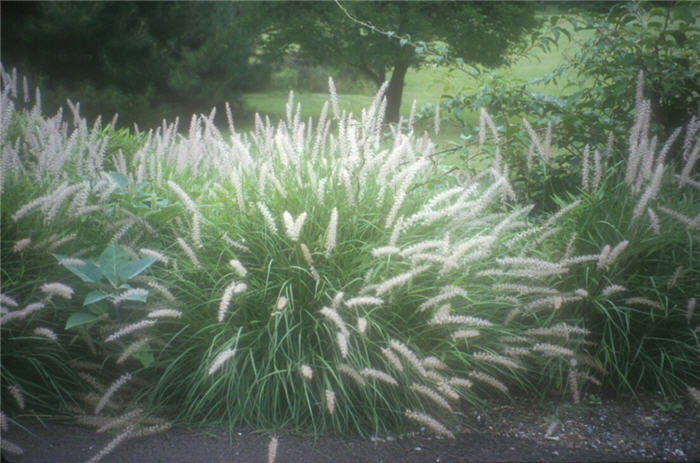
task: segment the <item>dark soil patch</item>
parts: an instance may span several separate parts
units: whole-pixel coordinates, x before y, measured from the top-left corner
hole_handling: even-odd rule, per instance
[[[700,418],[695,410],[685,410],[678,414],[660,411],[649,399],[641,404],[630,401],[616,400],[593,406],[573,406],[565,404],[526,404],[498,407],[485,414],[472,413],[478,431],[458,434],[455,440],[440,439],[419,433],[401,438],[370,441],[333,437],[305,437],[289,435],[278,436],[277,462],[333,462],[534,462],[615,461],[700,461]],[[175,428],[161,434],[125,441],[101,461],[108,462],[165,462],[170,463],[189,462],[267,462],[270,437],[249,431],[201,430]],[[13,423],[5,436],[24,450],[24,455],[5,454],[9,463],[70,463],[86,461],[105,447],[115,437],[75,426],[24,421],[18,425]]]

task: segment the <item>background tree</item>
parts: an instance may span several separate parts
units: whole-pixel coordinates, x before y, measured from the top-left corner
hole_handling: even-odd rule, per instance
[[[32,85],[41,85],[46,109],[53,110],[68,98],[82,102],[82,112],[91,117],[101,114],[107,116],[119,111],[121,122],[157,123],[162,118],[190,112],[208,111],[213,105],[228,101],[235,102],[237,96],[262,82],[267,74],[260,64],[250,63],[261,21],[253,4],[224,2],[205,3],[185,2],[2,2],[2,59],[6,68],[18,67],[21,72],[30,76]]]
[[[425,63],[425,56],[398,38],[410,37],[412,41],[437,42],[444,47],[449,57],[490,66],[497,66],[509,62],[509,50],[524,39],[527,32],[536,29],[538,22],[535,17],[535,5],[528,2],[401,2],[375,1],[371,2],[343,2],[341,7],[334,2],[274,2],[265,5],[271,20],[266,37],[265,48],[268,58],[279,59],[280,55],[298,47],[298,52],[319,62],[331,64],[341,68],[349,66],[359,70],[379,87],[391,73],[387,93],[387,120],[395,122],[398,118],[405,76],[409,68]],[[352,16],[383,31],[391,32],[396,37],[390,37],[363,26],[349,18],[344,9]]]

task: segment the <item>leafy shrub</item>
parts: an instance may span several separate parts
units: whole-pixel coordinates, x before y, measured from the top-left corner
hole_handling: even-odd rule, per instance
[[[698,10],[688,5],[678,4],[653,7],[637,2],[622,2],[614,5],[605,13],[584,9],[575,13],[552,17],[547,31],[539,36],[536,43],[548,52],[566,37],[571,40],[573,30],[581,38],[577,52],[563,64],[540,78],[527,82],[508,77],[504,72],[453,64],[480,82],[478,90],[472,94],[458,92],[442,101],[447,113],[463,126],[464,155],[477,134],[471,117],[483,108],[494,115],[494,124],[502,141],[501,154],[512,169],[514,187],[522,200],[535,203],[538,210],[553,211],[556,206],[551,197],[565,195],[572,180],[578,178],[582,167],[580,154],[585,145],[612,156],[624,152],[635,101],[641,98],[635,92],[634,80],[641,77],[651,105],[650,131],[660,139],[666,139],[679,126],[696,116],[700,100],[700,90],[697,85],[700,59],[696,45],[700,32],[697,24]],[[544,141],[546,132],[557,134],[552,150],[553,156],[547,170],[526,168],[521,152],[532,148],[531,139],[520,120],[526,117]],[[531,91],[531,83],[555,84],[568,81],[561,97]],[[624,156],[617,156],[611,163],[624,161]],[[684,160],[670,158],[678,164]]]

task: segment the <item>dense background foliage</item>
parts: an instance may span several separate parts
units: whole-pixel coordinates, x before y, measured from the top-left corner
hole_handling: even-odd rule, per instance
[[[147,126],[158,124],[163,118],[172,119],[179,115],[186,117],[193,112],[206,112],[225,101],[237,103],[242,92],[260,88],[266,82],[268,73],[262,64],[253,60],[255,46],[264,23],[264,18],[253,3],[214,2],[205,4],[190,2],[92,2],[2,2],[2,54],[4,65],[21,69],[43,88],[45,108],[52,113],[69,98],[82,103],[84,113],[92,119],[99,115],[108,118],[118,112],[125,127],[135,122]]]

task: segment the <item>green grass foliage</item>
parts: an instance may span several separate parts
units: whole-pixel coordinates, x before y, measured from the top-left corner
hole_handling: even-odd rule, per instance
[[[37,410],[53,396],[63,412],[97,428],[122,429],[122,439],[156,432],[168,425],[154,416],[181,422],[291,430],[299,432],[384,435],[422,425],[447,438],[466,424],[463,408],[544,391],[570,394],[578,402],[582,389],[598,382],[617,390],[658,390],[672,396],[699,382],[692,362],[699,355],[697,317],[687,306],[698,296],[697,239],[697,183],[693,168],[699,154],[696,121],[667,148],[682,150],[684,166],[664,166],[666,151],[648,138],[648,111],[640,98],[627,165],[609,165],[597,154],[586,154],[586,179],[555,215],[529,217],[532,207],[519,205],[509,182],[508,167],[498,155],[479,173],[445,173],[429,138],[416,136],[411,124],[385,131],[380,95],[355,118],[340,110],[334,94],[323,106],[319,120],[304,120],[291,94],[284,118],[276,124],[258,117],[251,133],[237,134],[231,121],[225,137],[213,123],[214,114],[193,117],[187,132],[170,123],[136,136],[96,122],[91,128],[73,106],[73,121],[42,115],[38,104],[22,109],[14,77],[3,72],[1,133],[2,161],[2,409],[15,413],[14,392],[25,392],[27,409]],[[537,141],[539,158],[546,162],[548,141]]]

